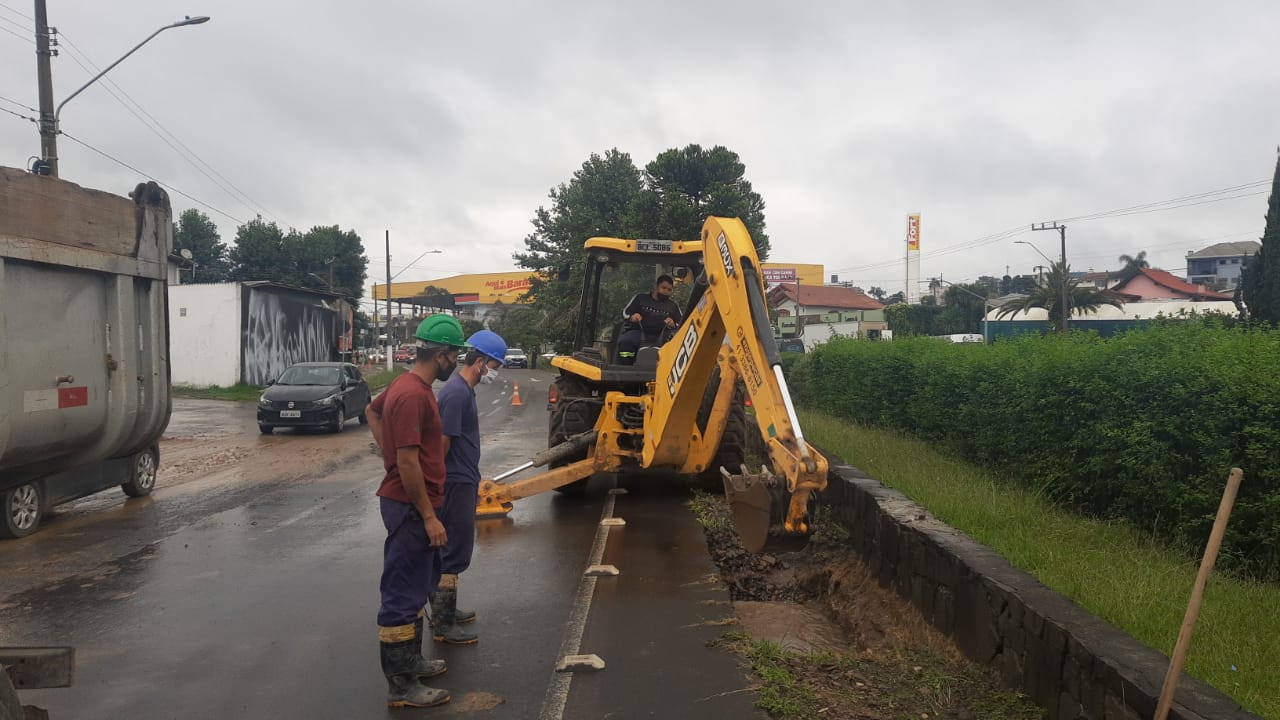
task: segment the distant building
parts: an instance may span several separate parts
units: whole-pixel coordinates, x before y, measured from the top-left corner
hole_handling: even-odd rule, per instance
[[[1261,247],[1258,241],[1243,241],[1239,242],[1219,243],[1187,255],[1187,278],[1191,283],[1202,284],[1212,289],[1222,291],[1233,291],[1239,283],[1241,272],[1249,263]]]
[[[1095,312],[1085,312],[1078,309],[1073,310],[1070,325],[1071,329],[1096,332],[1103,337],[1109,337],[1117,333],[1141,328],[1160,317],[1172,319],[1197,314],[1215,313],[1230,316],[1238,316],[1238,311],[1230,300],[1195,301],[1174,299],[1165,299],[1126,303],[1121,309],[1108,305],[1100,306]],[[991,339],[1027,333],[1043,333],[1052,331],[1047,312],[1044,308],[1034,308],[999,318],[999,309],[992,309],[986,316],[986,332]]]
[[[806,327],[841,325],[837,328],[823,327],[824,339],[834,333],[856,335],[860,337],[877,336],[887,328],[883,304],[857,289],[835,286],[815,286],[800,284],[780,283],[770,289],[766,300],[778,315],[778,331],[781,338],[804,337]]]
[[[1152,268],[1140,268],[1130,277],[1112,286],[1110,291],[1123,295],[1127,302],[1137,302],[1149,300],[1164,300],[1213,301],[1231,300],[1233,296],[1211,290],[1205,286],[1187,282],[1166,271]]]
[[[337,360],[350,357],[353,327],[352,307],[338,295],[260,281],[178,285],[169,287],[170,367],[173,384],[199,387],[230,386],[240,383],[264,385],[296,362]]]

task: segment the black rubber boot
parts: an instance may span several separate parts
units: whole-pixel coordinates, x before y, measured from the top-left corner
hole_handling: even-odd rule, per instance
[[[460,627],[456,622],[456,588],[438,588],[431,598],[431,606],[433,638],[437,642],[442,642],[450,644],[475,644],[478,640],[478,636]]]
[[[458,625],[470,624],[476,621],[476,613],[472,611],[467,611],[456,608],[456,601],[455,604],[455,615],[454,622]]]
[[[444,674],[447,670],[446,662],[442,659],[425,659],[422,650],[424,623],[420,616],[414,624],[415,632],[414,641],[416,645],[415,672],[419,678],[426,679]]]
[[[447,691],[429,687],[422,683],[415,671],[415,662],[419,655],[418,640],[414,639],[402,642],[380,644],[381,665],[389,687],[387,703],[389,707],[431,707],[446,704],[452,699]]]

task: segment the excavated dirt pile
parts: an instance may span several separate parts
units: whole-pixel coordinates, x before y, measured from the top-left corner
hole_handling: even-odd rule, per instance
[[[822,527],[803,551],[777,555],[748,553],[740,543],[723,498],[699,494],[692,507],[706,531],[707,545],[734,602],[740,631],[726,634],[725,643],[739,653],[761,680],[758,704],[774,718],[947,718],[1033,720],[1044,713],[1024,697],[1002,688],[994,672],[966,661],[951,642],[922,619],[916,610],[889,589],[881,587],[861,559],[845,546],[840,528]]]

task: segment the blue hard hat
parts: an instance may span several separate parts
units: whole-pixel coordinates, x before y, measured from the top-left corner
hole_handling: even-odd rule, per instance
[[[467,342],[477,352],[504,365],[507,349],[507,345],[504,339],[496,333],[488,330],[479,330],[468,338]]]

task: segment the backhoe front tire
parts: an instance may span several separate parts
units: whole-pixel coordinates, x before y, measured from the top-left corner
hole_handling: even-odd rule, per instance
[[[586,382],[575,376],[563,375],[555,381],[557,401],[548,419],[548,447],[553,447],[573,436],[594,428],[601,408],[600,403],[592,400],[590,388]],[[584,492],[588,483],[588,478],[555,488],[557,492],[568,495],[579,495]],[[552,463],[551,467],[558,467],[587,458],[585,449],[580,455]]]

